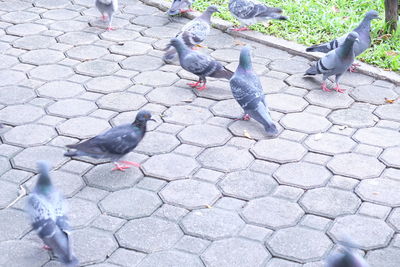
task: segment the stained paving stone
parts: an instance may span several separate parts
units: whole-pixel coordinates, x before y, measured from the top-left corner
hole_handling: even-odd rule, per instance
[[[281,94],[271,94],[267,96],[267,99],[269,106],[270,109],[273,110],[286,113],[297,112],[299,112],[305,109],[305,108],[308,104],[303,98],[296,96],[293,95],[280,93]]]
[[[371,85],[362,85],[364,86],[359,86],[353,89],[350,93],[351,96],[356,100],[361,102],[365,102],[373,104],[377,104],[377,105],[386,103],[385,102],[385,98],[390,99],[394,99],[398,97],[398,96],[393,90],[383,87]]]
[[[400,145],[400,133],[397,131],[381,128],[375,127],[371,127],[373,128],[367,128],[359,129],[353,137],[356,141],[370,145],[385,147]]]
[[[363,249],[374,249],[384,247],[388,244],[392,237],[394,233],[393,229],[386,224],[383,220],[357,215],[349,215],[342,217],[338,217],[335,221],[328,233],[336,240],[339,240],[345,236],[352,240],[352,241],[358,248]]]
[[[88,61],[81,63],[76,67],[76,71],[81,74],[96,77],[106,75],[110,75],[114,73],[120,69],[119,65],[117,63],[103,60],[101,59],[95,59],[97,60]]]
[[[73,118],[66,121],[57,127],[61,134],[82,139],[92,137],[101,133],[110,128],[110,126],[108,122],[104,120],[96,118],[90,117],[76,117],[78,118]]]
[[[347,214],[353,214],[357,209],[361,203],[361,201],[353,192],[347,191],[331,188],[326,187],[324,188],[319,188],[310,190],[305,193],[299,203],[304,207],[307,212],[315,214],[332,218]]]
[[[244,169],[249,166],[253,159],[253,158],[247,149],[240,148],[231,146],[225,146],[223,147],[219,147],[206,149],[198,158],[198,161],[205,167],[221,171],[234,171]],[[235,155],[235,157],[229,156],[231,155]]]
[[[263,266],[271,256],[264,246],[257,242],[247,240],[235,237],[227,239],[216,241],[209,247],[201,257],[206,265],[212,267],[224,267],[235,266],[239,267],[250,266]],[[221,257],[222,254],[225,257]]]
[[[400,256],[400,249],[392,247],[387,248],[375,250],[368,252],[367,256],[366,257],[367,261],[371,266],[376,267],[380,266],[391,267],[396,267],[398,264],[398,260]]]
[[[76,96],[84,92],[85,91],[82,85],[73,82],[67,81],[53,81],[46,83],[37,89],[39,95],[42,96],[59,99],[67,98],[71,98]]]
[[[256,172],[246,170],[246,171],[231,172],[219,182],[219,186],[224,194],[233,197],[247,200],[265,196],[269,194],[277,187],[277,183],[273,178],[268,175]]]
[[[105,48],[97,46],[91,45],[84,45],[80,46],[77,46],[72,48],[66,52],[69,58],[80,60],[93,60],[101,57],[107,54],[108,54],[108,50]]]
[[[8,106],[3,109],[0,110],[0,121],[14,125],[22,125],[28,123],[33,122],[45,115],[44,111],[40,108],[32,105],[26,104],[22,104],[20,105],[14,105]]]
[[[26,266],[38,267],[41,266],[50,260],[49,254],[45,251],[39,246],[35,243],[31,241],[19,240],[8,240],[10,241],[0,242],[0,250],[3,256],[0,260],[0,265],[13,267]]]
[[[179,133],[178,137],[182,142],[200,146],[205,147],[220,146],[227,142],[231,137],[231,135],[227,129],[220,127],[210,125],[206,124],[200,125],[193,125],[189,126]]]
[[[4,209],[0,211],[1,224],[2,226],[0,232],[0,240],[1,242],[15,239],[19,239],[30,230],[30,226],[27,222],[25,213],[21,211],[13,209]]]
[[[185,124],[183,125],[202,124],[207,120],[213,115],[206,109],[202,108],[188,105],[182,106],[173,106],[164,112],[163,120],[170,123]]]
[[[17,84],[27,78],[25,74],[23,72],[12,70],[0,70],[0,86],[13,85]]]
[[[325,233],[319,231],[297,226],[294,227],[287,228],[276,231],[273,235],[267,242],[267,246],[272,255],[277,256],[291,260],[295,260],[302,263],[318,260],[326,256],[332,245],[332,243]]]
[[[97,107],[93,102],[84,100],[76,99],[65,99],[56,102],[48,107],[47,109],[49,114],[55,115],[57,116],[69,118],[87,115],[88,114],[97,109]]]
[[[150,254],[140,262],[137,266],[140,267],[150,267],[154,266],[165,267],[185,267],[187,266],[200,267],[204,266],[201,261],[199,257],[192,254],[185,253],[180,251],[172,250],[165,250],[167,251],[162,251]]]
[[[281,119],[280,122],[282,126],[288,129],[302,132],[307,133],[317,133],[326,131],[332,124],[324,117],[309,113],[292,113],[288,114]]]
[[[149,71],[143,72],[138,75],[134,77],[134,80],[139,84],[151,86],[156,87],[165,86],[169,86],[175,83],[178,79],[177,75],[173,73],[167,72],[165,72],[157,70],[158,71]],[[155,80],[154,77],[158,77]]]
[[[304,212],[297,203],[294,203],[287,200],[270,197],[261,198],[249,201],[248,205],[244,208],[242,214],[247,222],[251,223],[265,227],[276,229],[284,227],[294,226],[300,219],[303,216]]]
[[[26,87],[15,85],[11,85],[9,86],[1,87],[0,90],[1,94],[0,95],[0,103],[6,105],[21,104],[33,99],[36,95],[34,91],[31,89]]]
[[[4,140],[8,143],[27,147],[32,146],[44,144],[48,142],[57,135],[56,131],[52,127],[36,124],[26,124],[15,127],[9,131],[4,134]]]
[[[283,139],[272,139],[268,140],[262,140],[256,143],[251,150],[255,156],[257,158],[270,161],[281,163],[295,162],[300,160],[306,153],[307,151],[301,144]]]
[[[332,155],[349,152],[355,147],[357,143],[352,140],[351,138],[341,135],[330,133],[319,134],[311,135],[306,139],[304,143],[306,147],[307,147],[312,151],[325,154]]]
[[[331,173],[323,166],[315,164],[304,162],[299,162],[295,163],[289,163],[281,165],[274,174],[274,177],[281,183],[292,185],[307,189],[310,188],[319,187],[325,184],[331,176]]]
[[[180,143],[176,137],[172,135],[159,132],[151,131],[153,132],[146,133],[146,134],[143,139],[135,149],[135,151],[136,151],[147,154],[148,155],[154,155],[166,153],[170,152],[176,148]]]
[[[396,146],[398,147],[392,147],[385,149],[385,150],[379,158],[388,166],[398,168],[400,168],[400,158],[398,157],[400,154],[400,146]]]
[[[39,49],[37,50],[33,50],[26,53],[21,56],[20,57],[21,62],[29,64],[38,65],[51,64],[56,63],[60,61],[65,58],[64,54],[58,51],[47,49]]]
[[[80,31],[78,32],[72,32],[66,33],[56,38],[62,43],[73,45],[76,46],[81,45],[85,45],[90,44],[98,40],[99,39],[97,35],[96,34],[87,32]]]
[[[332,109],[347,108],[355,101],[347,94],[330,94],[328,98],[327,95],[323,90],[311,90],[305,97],[306,101],[307,100],[312,104]]]
[[[132,83],[130,79],[121,77],[111,76],[103,76],[99,77],[93,78],[86,83],[86,85],[89,91],[92,91],[102,93],[110,93],[123,91],[133,84]]]
[[[120,245],[126,248],[149,253],[165,250],[173,247],[173,246],[183,235],[183,234],[178,225],[172,222],[153,217],[144,218],[132,220],[127,223],[116,233],[116,237]]]
[[[36,78],[40,80],[50,81],[54,80],[58,80],[66,78],[74,74],[73,70],[69,67],[60,65],[53,64],[51,65],[42,65],[35,68],[30,71],[29,74],[32,78]]]
[[[50,166],[53,166],[54,169],[60,166],[68,160],[62,154],[66,151],[61,148],[50,146],[36,146],[34,147],[29,147],[25,149],[21,152],[16,155],[12,160],[14,166],[23,169],[27,170],[36,171],[36,162],[39,160],[44,160],[48,161]]]
[[[342,154],[334,155],[333,159],[328,162],[327,166],[333,173],[341,175],[353,177],[358,179],[362,179],[378,177],[381,174],[385,167],[385,165],[380,162],[374,157],[353,153],[346,153]]]
[[[369,179],[361,181],[359,185],[357,186],[356,191],[357,193],[363,200],[384,205],[391,206],[396,206],[400,205],[400,184],[397,180],[385,179],[377,178],[379,179]]]
[[[244,222],[236,212],[229,211],[216,208],[210,209],[202,209],[194,210],[187,215],[181,220],[181,224],[183,231],[187,234],[202,238],[214,240],[229,237],[237,234],[245,224]]]

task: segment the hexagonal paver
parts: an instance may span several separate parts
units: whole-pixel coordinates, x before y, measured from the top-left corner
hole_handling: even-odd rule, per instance
[[[26,63],[36,65],[52,64],[60,61],[65,58],[64,54],[58,51],[47,49],[39,49],[37,50],[33,50],[26,53],[21,56],[20,55],[20,60],[24,63]]]
[[[122,67],[125,69],[133,70],[138,71],[144,71],[155,70],[159,68],[163,65],[163,60],[157,57],[150,56],[146,55],[142,55],[140,56],[131,56],[121,62]]]
[[[53,9],[55,10],[50,10],[42,14],[43,17],[47,19],[56,20],[71,20],[76,17],[80,15],[78,14],[80,13],[66,9]]]
[[[7,33],[12,35],[23,36],[34,35],[44,31],[47,30],[47,27],[43,25],[31,23],[20,23],[22,24],[18,24],[8,27],[6,30]]]
[[[308,90],[313,89],[317,89],[317,90],[321,88],[321,84],[319,79],[315,77],[306,77],[303,75],[299,74],[295,74],[290,76],[285,80],[285,81],[291,86],[308,89]]]
[[[151,71],[143,72],[133,78],[139,84],[141,84],[156,87],[165,86],[169,86],[179,80],[178,76],[174,73],[160,71],[156,70],[158,71]],[[158,77],[155,80],[154,77]]]
[[[175,205],[179,205],[189,209],[203,208],[207,206],[212,206],[214,203],[221,195],[215,185],[208,183],[195,180],[181,180],[171,182],[165,187],[164,187],[160,193],[160,196],[163,198],[164,202],[169,203]]]
[[[28,266],[36,267],[43,266],[46,262],[50,260],[49,254],[38,246],[36,242],[21,240],[9,240],[11,241],[0,242],[0,250],[3,256],[0,259],[0,265],[3,266],[13,267]]]
[[[279,121],[285,128],[306,133],[316,133],[323,132],[329,128],[331,124],[326,118],[311,113],[302,113],[294,113],[288,114]]]
[[[50,0],[35,0],[34,3],[36,7],[40,7],[48,9],[54,9],[63,8],[71,4],[70,3],[68,0],[59,0],[55,2]]]
[[[1,17],[2,20],[16,24],[24,23],[29,22],[36,20],[40,18],[39,15],[31,12],[21,11],[17,11],[15,12],[11,12],[7,13]]]
[[[298,161],[305,155],[307,151],[301,144],[283,139],[272,139],[268,140],[262,140],[256,143],[251,150],[255,156],[257,158],[276,162],[281,163],[285,163]]]
[[[117,45],[113,45],[109,48],[112,53],[127,56],[143,55],[146,54],[152,50],[152,46],[151,45],[133,41],[127,41],[125,42]]]
[[[361,203],[360,199],[353,193],[349,191],[346,191],[333,188],[326,188],[319,188],[310,190],[305,193],[300,202],[307,212],[332,218],[347,214],[353,214],[357,209]]]
[[[41,108],[27,104],[22,104],[20,105],[16,105],[8,106],[1,110],[0,111],[0,121],[14,125],[20,125],[32,122],[38,119],[44,115],[45,114],[42,108]]]
[[[77,21],[71,20],[65,20],[63,21],[58,21],[50,25],[50,29],[60,31],[66,32],[70,32],[81,31],[88,27],[88,23],[86,22]]]
[[[78,198],[71,198],[66,201],[69,208],[68,215],[70,222],[72,228],[82,228],[89,225],[94,219],[100,215],[100,211],[95,203],[90,201]]]
[[[39,160],[44,160],[48,161],[50,166],[56,168],[60,167],[63,163],[67,161],[67,158],[64,157],[65,150],[61,148],[50,146],[36,146],[34,147],[29,147],[25,149],[15,156],[12,160],[14,162],[14,166],[18,168],[25,169],[32,171],[36,171],[36,162]]]
[[[107,49],[105,48],[93,45],[84,45],[80,46],[77,46],[72,48],[66,52],[69,58],[80,60],[93,60],[101,57],[109,53]]]
[[[363,249],[374,249],[386,246],[389,242],[394,232],[384,221],[379,219],[357,215],[347,215],[349,216],[340,217],[336,219],[332,227],[329,231],[329,233],[334,239],[339,240],[344,237],[348,237],[358,248]]]
[[[235,99],[227,99],[229,100],[224,100],[216,102],[216,104],[211,107],[211,111],[217,116],[236,119],[241,117],[245,114],[243,110],[240,106]]]
[[[147,160],[142,166],[144,172],[147,175],[158,177],[163,179],[170,180],[185,179],[190,177],[199,166],[197,162],[193,158],[185,156],[172,153],[167,154],[162,154],[156,155]]]
[[[150,254],[139,263],[138,267],[155,267],[153,266],[162,267],[202,267],[204,266],[198,256],[197,256],[179,251],[173,250],[166,250],[168,251],[163,251],[152,253]]]
[[[396,115],[400,113],[400,104],[396,103],[397,104],[392,104],[382,105],[378,107],[375,111],[375,114],[379,116],[382,119],[391,120],[400,122],[400,118]]]
[[[6,105],[21,104],[27,102],[37,96],[36,95],[35,93],[32,89],[16,85],[11,85],[9,86],[1,87],[0,90],[0,103]]]
[[[5,208],[15,200],[18,196],[19,195],[18,190],[18,185],[15,184],[7,181],[0,180],[0,186],[1,190],[0,199],[0,209],[4,209]],[[10,167],[9,165],[8,168]]]
[[[383,179],[379,178],[377,179],[369,179],[361,181],[356,190],[357,193],[363,200],[385,205],[390,206],[400,206],[400,183],[397,181],[389,179]]]
[[[88,61],[79,64],[76,67],[76,71],[81,74],[97,77],[96,76],[110,75],[119,70],[120,68],[118,64],[114,62],[107,61],[99,59]]]
[[[357,131],[353,138],[358,141],[369,145],[385,147],[400,145],[400,133],[397,131],[382,128],[374,127],[372,128],[364,128]]]
[[[297,186],[303,188],[312,188],[324,185],[331,176],[331,173],[323,166],[305,162],[299,162],[297,163],[291,163],[285,164],[280,166],[276,172],[274,173],[274,177],[280,182],[286,184]]]
[[[130,79],[121,77],[113,76],[103,76],[99,77],[93,78],[86,84],[89,91],[93,91],[103,93],[109,93],[123,91],[133,84],[132,83]]]
[[[345,125],[352,127],[357,128],[372,126],[376,123],[377,117],[372,114],[374,107],[368,104],[358,103],[347,109],[336,110],[331,113],[328,117],[334,124]]]
[[[267,98],[268,104],[270,109],[273,110],[285,113],[295,112],[299,112],[303,110],[308,104],[303,98],[296,96],[288,94],[278,93],[280,94],[271,94],[267,96]]]
[[[387,166],[400,168],[400,156],[399,158],[400,152],[400,146],[396,147],[392,147],[385,149],[385,151],[381,154],[380,158]]]
[[[187,88],[182,88],[174,86],[170,87],[158,87],[153,90],[149,93],[148,93],[146,97],[148,98],[150,102],[164,104],[162,105],[170,106],[184,103],[184,101],[186,101],[191,100],[195,98],[195,96],[191,89]]]
[[[377,104],[377,105],[386,103],[385,102],[385,98],[389,99],[393,99],[398,97],[398,96],[393,90],[383,87],[371,85],[364,85],[354,88],[350,93],[350,95],[356,100],[361,102],[365,102],[373,104]]]
[[[135,149],[135,151],[141,152],[149,155],[153,155],[171,152],[173,150],[177,147],[180,143],[177,138],[173,135],[153,131],[148,133],[147,132],[143,139]]]
[[[147,103],[147,100],[141,95],[128,92],[119,92],[117,93],[112,93],[105,95],[98,100],[97,102],[99,106],[99,107],[117,111],[121,112],[122,111],[136,110],[140,109],[143,105]]]
[[[267,245],[270,251],[273,255],[289,259],[294,259],[302,263],[321,259],[326,255],[332,246],[332,243],[328,237],[322,232],[297,226],[295,227],[287,228],[276,231],[270,240],[267,241]]]
[[[347,108],[355,101],[348,95],[346,94],[330,94],[328,98],[326,94],[323,90],[311,90],[305,97],[310,103],[316,105],[332,109]]]
[[[207,266],[212,267],[246,267],[250,266],[255,267],[260,267],[264,265],[271,256],[262,244],[252,241],[244,239],[238,238],[230,238],[227,239],[216,241],[207,249],[201,257]]]
[[[219,184],[220,187],[225,195],[231,196],[237,198],[245,199],[247,200],[260,197],[265,196],[271,193],[277,186],[277,184],[273,178],[265,174],[260,173],[246,170],[244,171],[232,172],[227,175]]]
[[[8,158],[2,157],[0,157],[0,174],[2,174],[9,170],[11,168]]]
[[[290,74],[303,73],[305,69],[309,69],[309,64],[307,64],[307,62],[290,59],[286,60],[284,60],[279,59],[274,61],[268,66],[273,70],[274,70]]]
[[[166,27],[161,26],[157,27],[152,27],[144,31],[144,35],[149,37],[164,38],[172,38],[176,36],[176,35],[179,31],[180,30],[176,29],[170,27]]]
[[[214,240],[229,237],[237,234],[245,224],[242,220],[237,213],[216,208],[210,209],[194,210],[184,217],[181,221],[182,228],[186,234]]]
[[[30,36],[26,36],[16,40],[13,45],[17,48],[20,48],[30,50],[41,49],[49,47],[53,45],[57,41],[53,38],[55,37],[40,35],[34,35]]]
[[[372,251],[369,251],[367,255],[367,262],[373,266],[398,267],[398,260],[400,256],[400,249],[391,247],[386,248]]]
[[[114,192],[110,194],[104,199],[100,202],[100,206],[106,213],[110,215],[127,219],[131,219],[143,217],[151,215],[162,203],[158,196],[152,192],[135,188],[131,188]],[[132,205],[132,203],[140,203],[140,205]]]
[[[100,34],[101,38],[107,40],[118,42],[127,41],[129,41],[138,37],[141,36],[140,33],[136,32],[136,31],[118,28],[112,31],[105,31]],[[141,45],[145,45],[147,44],[141,43],[137,43]],[[149,45],[148,44],[149,50],[151,50],[151,46]]]
[[[96,118],[90,117],[78,117],[67,120],[57,127],[61,133],[66,135],[83,139],[86,138],[92,137],[101,133],[110,128],[110,126],[108,122],[104,120]]]
[[[49,113],[50,114],[59,116],[69,118],[86,115],[97,109],[97,106],[91,101],[84,100],[78,99],[65,99],[56,102],[48,107],[47,109]]]
[[[381,174],[385,167],[385,165],[380,162],[374,157],[353,153],[347,153],[343,154],[335,155],[332,160],[328,162],[327,166],[330,170],[336,174],[348,176],[353,177],[359,179],[363,179],[377,177]]]
[[[184,124],[184,125],[201,124],[208,120],[212,115],[208,110],[200,107],[186,105],[184,106],[171,106],[168,110],[164,112],[164,118],[163,116],[164,121],[171,123]]]
[[[67,81],[54,81],[46,83],[37,89],[38,92],[40,96],[44,96],[57,99],[68,98],[74,97],[84,92],[85,91],[82,85],[73,82]]]
[[[206,149],[198,158],[199,162],[204,166],[213,169],[224,171],[232,171],[244,169],[253,161],[253,158],[247,149],[240,148],[231,146],[225,146],[223,147],[219,147]]]
[[[26,214],[20,210],[10,209],[4,209],[0,211],[0,219],[1,223],[0,232],[0,241],[5,241],[15,239],[19,239],[30,230],[30,226],[26,220]]]
[[[68,77],[74,74],[73,70],[69,67],[60,65],[52,64],[54,65],[45,65],[39,66],[31,70],[29,74],[33,78],[37,78],[37,79],[49,81],[54,80],[60,80]]]
[[[304,144],[312,151],[325,154],[332,155],[353,151],[351,150],[358,144],[350,138],[346,136],[330,133],[324,133],[322,134],[318,134],[309,136],[305,141]]]
[[[294,203],[284,199],[280,199],[271,197],[265,197],[249,201],[248,205],[244,208],[242,213],[244,218],[249,222],[255,224],[260,225],[274,229],[296,225],[300,218],[303,216],[304,212],[297,203]]]
[[[389,217],[388,220],[389,223],[394,226],[397,231],[399,231],[400,227],[400,208],[395,208]]]
[[[205,124],[200,125],[193,125],[189,126],[179,133],[178,137],[182,142],[200,146],[207,147],[223,145],[225,143],[231,138],[231,135],[227,129],[221,127]]]
[[[0,86],[12,85],[16,85],[17,84],[28,77],[22,72],[13,70],[0,70]]]
[[[4,134],[4,140],[9,143],[27,147],[37,145],[44,144],[48,142],[57,135],[56,131],[51,127],[42,125],[34,124],[26,124],[19,126],[15,127],[9,131]]]
[[[220,100],[229,99],[233,98],[230,87],[228,83],[228,81],[222,80],[211,80],[207,82],[207,84],[208,90],[194,90],[194,93],[199,96],[202,97],[216,100]],[[187,73],[189,73],[184,70],[178,73],[183,78],[185,78],[198,81],[191,73],[187,78],[186,75],[181,74],[182,72]],[[187,88],[187,85],[185,84],[184,88]]]
[[[3,69],[9,68],[18,63],[19,63],[18,59],[16,57],[5,55],[0,55],[0,68]]]
[[[153,217],[148,217],[146,218],[132,220],[127,223],[116,233],[116,238],[118,239],[120,246],[149,253],[169,249],[184,235],[177,224],[164,220]]]
[[[80,31],[78,32],[70,32],[58,37],[58,38],[60,42],[76,46],[90,44],[98,40],[98,36],[96,34]]]

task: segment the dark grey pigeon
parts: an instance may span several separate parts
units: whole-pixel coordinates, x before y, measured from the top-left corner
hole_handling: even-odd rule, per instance
[[[137,115],[135,121],[131,124],[126,124],[120,125],[109,130],[104,133],[82,142],[78,144],[67,145],[67,147],[75,150],[66,152],[64,155],[68,157],[72,157],[87,156],[98,159],[109,159],[114,162],[115,166],[114,170],[118,170],[122,171],[130,167],[126,166],[122,166],[118,162],[139,167],[141,166],[137,162],[123,161],[119,161],[122,157],[130,152],[137,146],[144,136],[146,132],[147,121],[152,120],[150,112],[142,110]]]
[[[365,14],[364,18],[361,22],[353,31],[359,33],[359,42],[354,45],[355,58],[369,48],[371,44],[371,38],[370,34],[371,28],[371,21],[374,19],[379,19],[379,14],[376,10],[371,10]],[[321,52],[326,53],[333,50],[337,48],[344,43],[346,38],[348,34],[346,34],[330,42],[316,45],[314,45],[306,49],[307,52]],[[350,69],[354,71],[354,68]]]
[[[178,53],[180,64],[182,68],[198,76],[199,78],[198,82],[194,83],[190,83],[189,85],[198,89],[198,90],[202,90],[206,89],[206,77],[223,78],[228,79],[228,80],[232,77],[233,73],[225,68],[222,64],[208,56],[197,51],[194,51],[189,48],[180,40],[176,38],[172,38],[170,44],[174,47]]]
[[[216,6],[209,6],[203,13],[203,14],[187,23],[182,29],[180,33],[178,33],[176,37],[185,43],[185,45],[192,49],[196,46],[200,46],[200,43],[204,41],[210,31],[211,17],[214,12],[220,12]],[[170,63],[177,55],[175,48],[168,44],[167,50],[163,58],[166,63]]]
[[[355,58],[354,50],[354,46],[355,42],[358,42],[358,33],[352,31],[346,38],[345,42],[340,46],[336,49],[329,52],[324,57],[317,61],[317,63],[306,71],[305,75],[310,75],[323,74],[323,78],[322,89],[327,92],[332,91],[326,87],[326,79],[330,76],[336,75],[335,76],[336,87],[333,89],[338,92],[342,93],[346,90],[339,88],[339,81],[341,77],[352,64]]]
[[[49,164],[41,161],[37,163],[38,167],[39,175],[36,185],[31,193],[28,197],[26,208],[32,222],[33,229],[37,231],[38,235],[43,241],[46,249],[50,249],[59,260],[67,266],[72,267],[79,266],[79,262],[72,252],[72,241],[70,233],[70,229],[68,219],[65,213],[65,207],[63,198],[57,189],[52,184],[49,174]]]
[[[172,3],[171,7],[167,12],[167,14],[171,16],[179,14],[193,11],[191,8],[192,5],[194,1],[192,0],[174,0]]]
[[[364,258],[357,254],[354,248],[350,246],[345,244],[341,244],[339,250],[335,252],[328,256],[325,266],[328,267],[369,267],[369,265]]]
[[[106,20],[108,16],[108,25],[107,30],[112,30],[115,28],[111,27],[112,23],[113,15],[118,9],[118,0],[96,0],[95,3],[96,6],[99,11],[102,15],[102,20]]]
[[[230,30],[237,31],[241,31],[248,30],[248,26],[256,23],[273,19],[282,20],[287,20],[288,18],[282,15],[282,8],[269,7],[264,4],[260,3],[250,0],[229,0],[229,9],[231,13],[234,17],[240,21],[241,25],[239,28],[234,28]]]
[[[230,83],[232,94],[243,109],[245,113],[244,120],[249,120],[251,116],[257,121],[263,125],[266,131],[269,136],[275,136],[278,132],[277,128],[271,117],[260,80],[253,70],[250,52],[250,47],[243,47],[240,54],[239,66],[230,80]]]

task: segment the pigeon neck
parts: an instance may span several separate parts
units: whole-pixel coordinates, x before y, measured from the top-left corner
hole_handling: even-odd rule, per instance
[[[241,54],[240,56],[238,70],[242,70],[247,71],[252,70],[252,64],[250,56],[246,54],[242,53]]]
[[[146,131],[146,129],[147,121],[143,121],[135,120],[132,124],[133,126],[145,131]]]
[[[357,28],[354,30],[357,32],[362,31],[360,30],[365,30],[369,31],[370,29],[371,23],[371,19],[366,17],[364,17],[364,18]]]
[[[353,50],[354,42],[356,41],[352,40],[346,39],[343,45],[339,47],[338,52],[338,56],[343,57],[348,57],[352,53],[354,56],[354,48]]]
[[[180,42],[176,44],[175,47],[175,48],[178,53],[178,55],[184,54],[189,50],[187,46]]]
[[[44,194],[49,193],[52,185],[50,178],[48,174],[46,173],[44,174],[40,174],[37,184],[37,186],[36,186],[38,190],[39,191]]]
[[[209,23],[211,22],[211,20],[212,12],[206,11],[202,13],[203,14],[199,16],[199,18]]]

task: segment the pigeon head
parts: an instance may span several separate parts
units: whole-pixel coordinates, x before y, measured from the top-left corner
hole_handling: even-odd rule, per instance
[[[167,12],[167,14],[173,16],[173,15],[177,15],[180,11],[180,7],[181,7],[184,1],[185,0],[176,0],[174,1],[173,2],[171,7]]]
[[[52,185],[49,174],[49,164],[45,161],[39,161],[37,162],[37,166],[39,173],[39,177],[37,181],[36,187],[40,192],[45,193],[49,192],[49,189],[50,191]]]
[[[216,6],[214,5],[212,5],[208,7],[207,8],[205,12],[211,14],[215,13],[216,12],[220,13],[220,12]]]
[[[347,41],[351,43],[357,42],[359,41],[358,37],[359,39],[359,34],[357,32],[353,31],[354,32],[349,33],[347,37],[346,36],[346,41]]]
[[[151,114],[150,112],[145,110],[140,110],[137,115],[134,123],[137,124],[145,124],[147,121],[152,120],[150,121],[155,121],[155,120],[151,118]]]
[[[368,11],[365,16],[365,17],[367,20],[380,19],[379,14],[377,11],[373,10],[369,11]]]
[[[172,38],[170,41],[170,45],[171,45],[176,49],[178,53],[186,49],[187,49],[186,45],[180,40],[176,38]]]
[[[241,68],[245,70],[250,70],[252,69],[251,52],[251,48],[248,46],[244,46],[241,50],[239,62],[239,64],[238,68]]]

